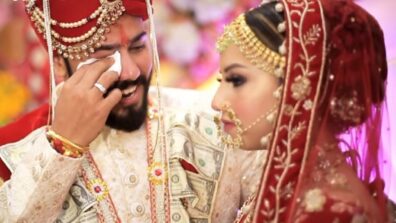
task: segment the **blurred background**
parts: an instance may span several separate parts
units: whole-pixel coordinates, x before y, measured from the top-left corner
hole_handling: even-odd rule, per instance
[[[215,49],[216,38],[220,35],[225,24],[242,12],[260,3],[260,0],[154,0],[156,29],[161,61],[161,84],[171,87],[195,89],[212,92],[216,89],[217,85],[215,80],[219,57]],[[49,71],[46,53],[31,30],[23,9],[23,0],[0,0],[0,127],[10,122],[48,100]],[[396,17],[393,13],[396,8],[396,0],[358,0],[357,2],[377,18],[384,30],[386,43],[389,68],[388,81],[388,115],[383,124],[386,139],[383,141],[387,147],[392,149],[387,150],[389,154],[383,154],[383,163],[386,170],[384,174],[387,184],[386,190],[392,199],[396,201],[396,114],[396,79],[396,27],[394,23]]]

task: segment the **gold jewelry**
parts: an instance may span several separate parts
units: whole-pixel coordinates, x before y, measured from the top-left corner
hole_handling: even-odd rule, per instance
[[[223,75],[222,74],[218,74],[216,77],[216,79],[219,83],[220,82],[223,80]]]
[[[267,121],[271,123],[272,124],[277,114],[277,109],[279,105],[277,104],[275,104],[271,109],[264,114],[262,115],[258,118],[251,124],[247,127],[243,129],[243,133],[247,132],[250,129],[256,125],[265,117]]]
[[[121,16],[125,10],[121,0],[97,0],[100,1],[101,6],[87,17],[75,22],[62,22],[52,19],[50,21],[51,26],[57,26],[64,29],[70,29],[83,26],[92,20],[97,18],[97,24],[85,33],[79,36],[70,37],[62,36],[51,28],[51,35],[53,43],[53,48],[57,53],[65,58],[76,59],[80,60],[81,59],[88,56],[95,51],[94,49],[101,46],[100,41],[106,40],[105,39],[104,33],[109,31],[108,27],[114,23]],[[40,33],[45,33],[44,13],[35,5],[34,1],[26,1],[26,8],[32,22]],[[62,43],[71,43],[73,44],[82,43],[80,46],[68,46]]]
[[[284,11],[284,7],[282,3],[281,4],[280,2],[275,5],[275,10],[279,13],[283,12]]]
[[[272,133],[268,133],[267,135],[263,136],[260,140],[260,144],[262,147],[262,149],[268,149],[268,147],[270,144],[270,142],[272,138]]]
[[[214,119],[215,124],[216,123],[217,127],[221,140],[221,142],[233,148],[240,148],[243,144],[243,140],[242,135],[256,125],[265,117],[268,122],[272,124],[274,120],[277,113],[278,104],[276,104],[268,111],[255,120],[254,122],[245,128],[243,128],[242,122],[237,117],[235,113],[232,109],[229,104],[225,104],[222,108],[221,112],[227,116],[225,117],[229,117],[231,121],[235,124],[236,128],[236,135],[234,138],[230,135],[228,134],[224,134],[221,125],[221,121],[219,116],[215,116]]]
[[[235,125],[236,126],[237,134],[233,139],[231,135],[229,135],[224,133],[222,126],[221,121],[219,116],[215,116],[214,119],[215,124],[216,122],[217,129],[222,143],[232,148],[239,148],[243,145],[242,136],[243,131],[241,122],[236,116],[235,112],[231,109],[229,104],[224,104],[221,111],[223,114],[227,114],[227,115]]]
[[[273,51],[262,43],[256,36],[247,24],[245,20],[244,13],[236,18],[230,25],[226,26],[223,35],[218,39],[216,47],[220,53],[224,52],[231,44],[237,45],[243,54],[253,65],[266,72],[273,74],[276,69],[281,69],[283,70],[286,64],[286,60],[285,56]],[[286,50],[283,48],[282,52]]]
[[[85,147],[78,145],[74,143],[62,136],[56,133],[52,130],[48,129],[46,134],[49,141],[54,149],[61,154],[67,156],[75,158],[81,157],[83,154],[89,150],[89,147]]]
[[[280,100],[282,96],[283,89],[283,85],[279,86],[273,93],[273,97],[279,101],[280,101]]]
[[[267,121],[268,122],[273,125],[274,125],[274,121],[277,115],[277,111],[279,104],[275,104],[271,109],[264,114],[262,115],[246,128],[243,130],[243,134],[244,133],[256,125],[265,117]],[[262,147],[262,149],[268,149],[268,147],[270,143],[272,137],[272,133],[271,132],[261,138],[260,140],[260,144]]]

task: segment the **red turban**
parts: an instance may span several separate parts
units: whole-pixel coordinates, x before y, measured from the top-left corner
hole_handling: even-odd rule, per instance
[[[52,30],[59,34],[60,37],[80,37],[89,32],[95,25],[99,29],[98,23],[99,14],[93,19],[89,18],[95,11],[99,9],[103,2],[113,5],[118,2],[121,3],[125,11],[118,10],[117,13],[125,13],[134,16],[140,17],[144,20],[148,18],[147,11],[146,0],[83,0],[85,1],[77,0],[54,0],[50,2],[50,13],[51,19],[57,21],[57,25],[52,24]],[[42,43],[46,46],[46,42],[44,38],[44,34],[37,24],[37,19],[34,18],[32,9],[36,8],[43,13],[43,0],[36,0],[33,6],[29,8],[29,0],[26,4],[26,9],[30,17],[32,24]],[[71,28],[62,28],[58,23],[74,23],[88,18],[87,22],[81,25]],[[66,46],[71,46],[83,43],[84,41],[65,42],[58,38],[57,41]],[[41,17],[41,21],[44,21],[44,17]]]

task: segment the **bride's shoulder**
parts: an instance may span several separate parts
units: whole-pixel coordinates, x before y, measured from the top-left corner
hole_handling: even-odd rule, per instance
[[[294,216],[295,222],[316,222],[320,220],[322,223],[329,222],[383,222],[375,219],[379,219],[378,214],[378,209],[374,200],[372,199],[367,199],[366,195],[360,195],[351,191],[334,189],[335,188],[318,187],[311,188],[301,193],[301,195],[297,200],[297,207]]]
[[[360,180],[353,169],[347,163],[342,157],[340,153],[326,152],[322,158],[319,155],[312,166],[307,172],[308,180],[304,181],[300,186],[301,190],[297,194],[294,216],[297,222],[315,222],[320,220],[321,223],[330,222],[383,222],[377,203],[374,198],[374,194],[370,192],[369,186]]]

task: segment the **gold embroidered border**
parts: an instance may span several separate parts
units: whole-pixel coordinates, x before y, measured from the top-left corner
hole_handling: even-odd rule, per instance
[[[168,171],[167,162],[162,160],[163,159],[167,160],[165,142],[165,136],[161,136],[161,126],[157,126],[162,120],[161,115],[156,116],[158,117],[146,121],[147,147],[147,155],[149,178],[150,192],[150,196],[151,218],[152,222],[170,222],[170,200],[168,180],[167,173]],[[162,171],[161,177],[155,175],[151,172],[156,170],[155,167]],[[156,132],[157,137],[153,137],[153,132]]]
[[[98,218],[101,223],[122,223],[118,215],[113,202],[109,193],[105,193],[100,196],[99,200],[97,196]],[[94,160],[90,152],[87,152],[83,161],[82,166],[82,177],[84,181],[85,186],[89,189],[89,185],[96,181],[101,182],[105,182],[102,177]]]
[[[262,182],[262,186],[260,189],[253,222],[281,222],[286,221],[286,209],[291,198],[295,195],[297,184],[301,179],[286,179],[286,176],[289,172],[291,168],[299,168],[300,173],[303,171],[309,150],[309,144],[313,121],[314,113],[317,103],[322,75],[324,67],[325,55],[325,46],[326,40],[325,31],[324,16],[321,7],[320,2],[316,0],[283,0],[288,28],[288,54],[287,69],[281,107],[281,112],[277,122],[274,140],[263,175]],[[321,27],[318,32],[318,38],[312,42],[306,42],[303,33],[310,30],[306,26],[306,20],[316,20],[322,24],[311,24],[310,29],[317,26]],[[308,51],[308,45],[312,44],[315,45],[320,38],[319,37],[323,38],[319,45],[322,48],[316,52]],[[314,59],[321,60],[319,73],[317,73],[311,68],[312,62]],[[299,134],[307,135],[303,144],[295,144],[295,136]],[[303,150],[303,157],[301,161],[293,161],[297,152]],[[314,10],[321,10],[319,18],[311,17],[307,18],[309,13],[319,13]],[[299,118],[304,115],[310,117],[309,124],[306,119]],[[317,87],[312,88],[311,84],[313,80]],[[280,140],[281,136],[285,137]]]

